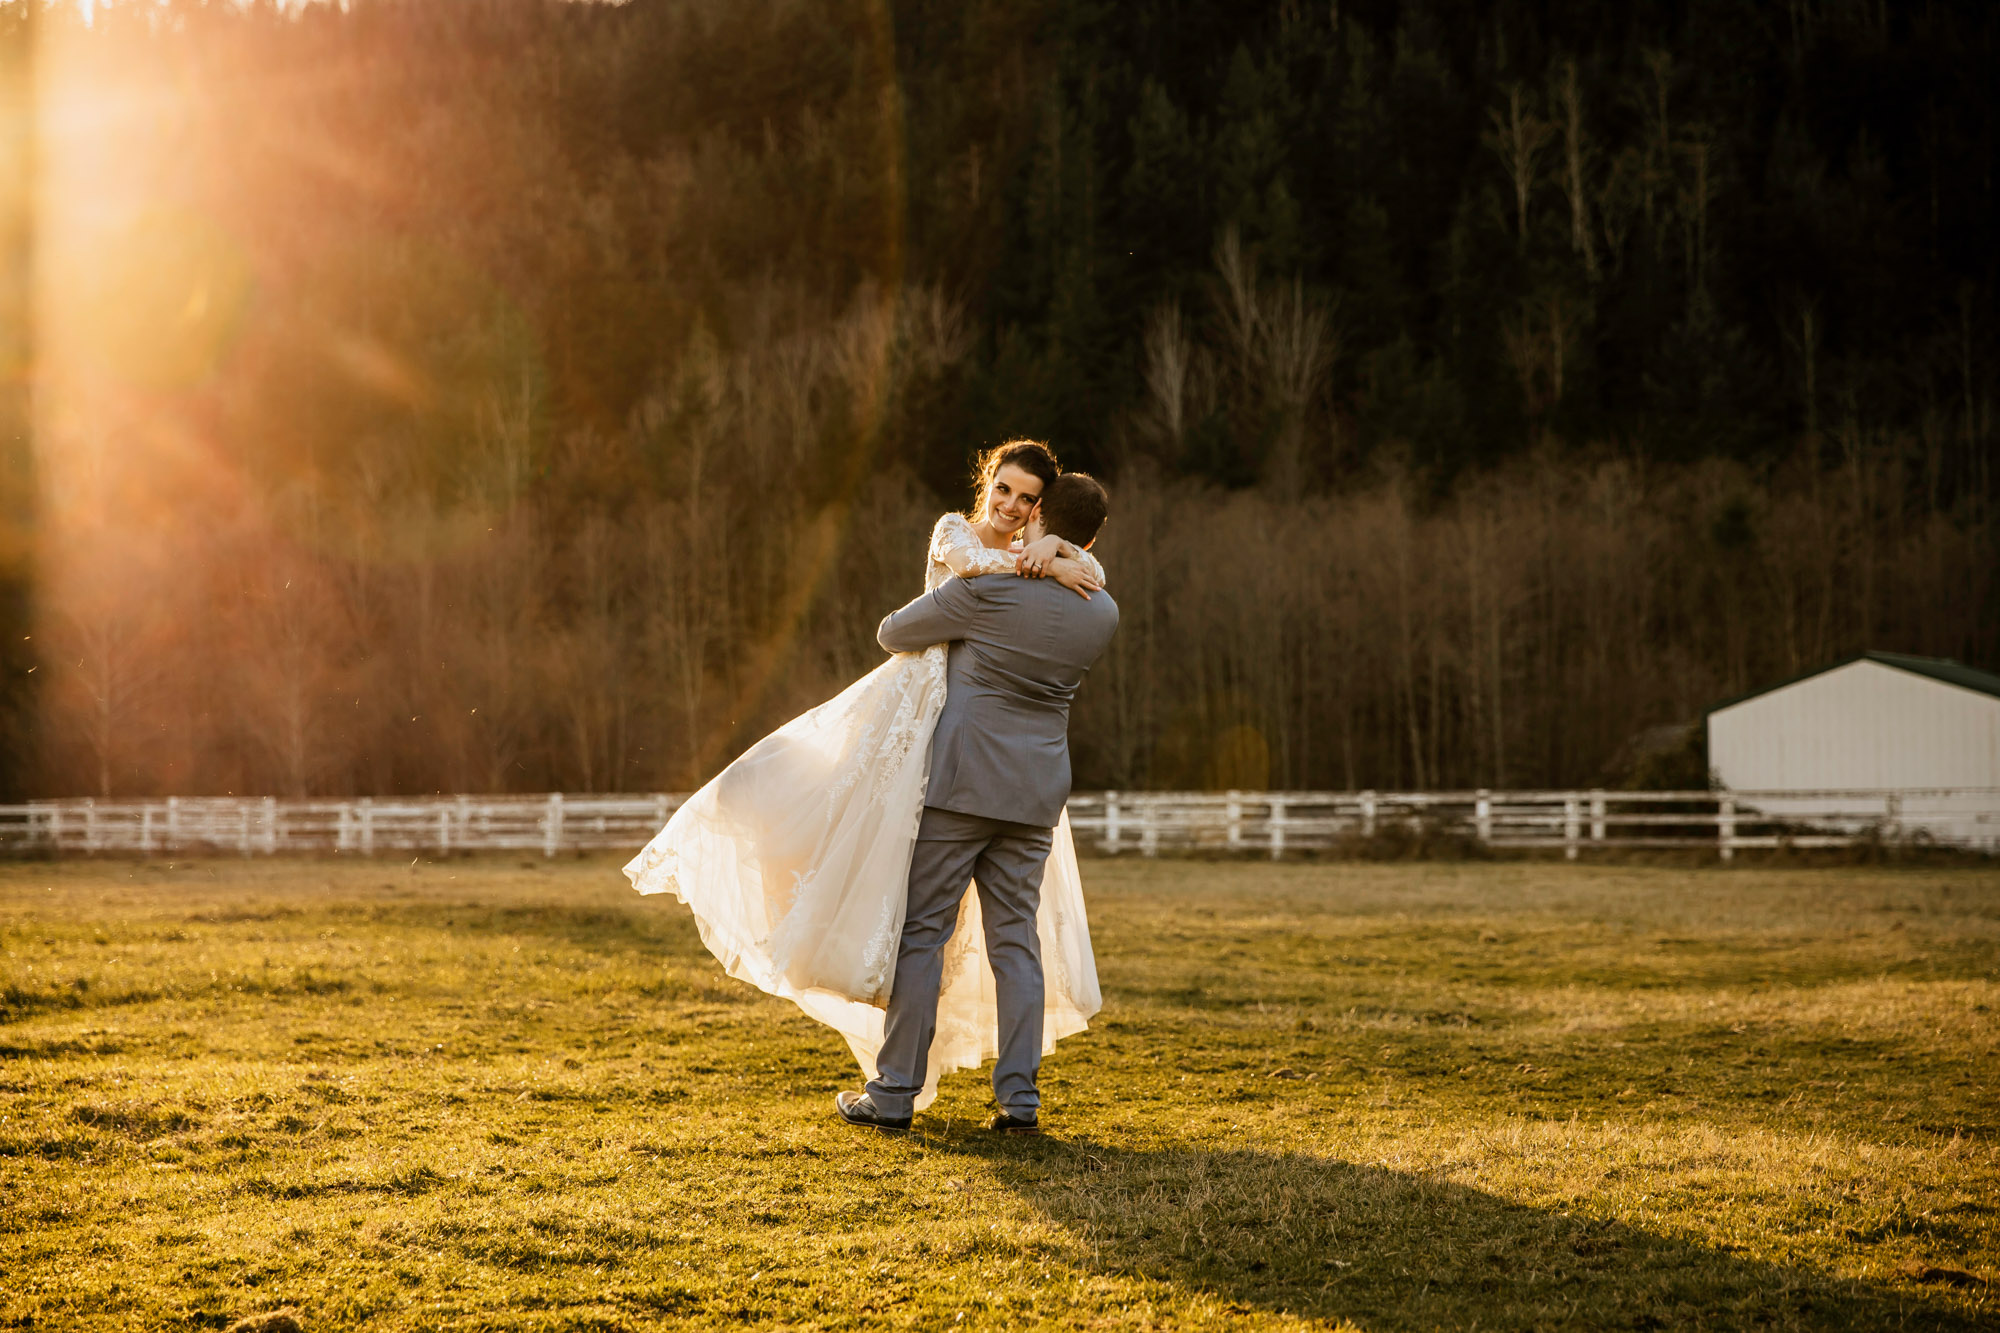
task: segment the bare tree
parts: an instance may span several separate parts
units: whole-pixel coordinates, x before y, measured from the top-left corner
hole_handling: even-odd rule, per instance
[[[542,724],[545,700],[536,687],[535,656],[549,629],[544,605],[549,595],[550,561],[545,537],[531,513],[516,513],[497,526],[492,540],[468,565],[461,583],[463,665],[453,711],[463,708],[475,773],[489,792],[511,791],[530,778],[528,767]]]
[[[1711,146],[1704,135],[1698,135],[1684,146],[1692,164],[1692,174],[1683,190],[1681,211],[1684,222],[1684,241],[1689,285],[1693,291],[1705,293],[1707,284],[1708,255],[1707,222],[1710,205],[1714,201],[1716,183],[1712,174]]]
[[[1191,384],[1199,352],[1188,335],[1178,301],[1166,301],[1155,307],[1148,318],[1144,343],[1147,396],[1142,418],[1142,430],[1165,446],[1170,457],[1180,453],[1186,432]]]
[[[1536,180],[1539,159],[1553,131],[1553,127],[1533,114],[1526,104],[1526,95],[1519,83],[1509,86],[1505,111],[1495,108],[1489,114],[1490,126],[1482,141],[1499,157],[1513,187],[1517,213],[1517,247],[1524,252],[1527,244],[1529,203]]]
[[[322,774],[337,765],[344,756],[329,752],[330,739],[322,724],[336,660],[324,635],[339,623],[314,570],[305,561],[266,562],[246,567],[242,591],[246,654],[239,664],[243,699],[256,705],[254,732],[277,764],[277,784],[288,796],[303,797],[315,790]]]
[[[1332,331],[1329,311],[1307,300],[1301,280],[1295,277],[1289,286],[1279,288],[1266,299],[1260,353],[1265,396],[1278,427],[1266,476],[1280,494],[1297,494],[1301,488],[1307,416],[1338,353],[1338,339]]]
[[[1664,241],[1666,220],[1656,212],[1656,200],[1673,184],[1676,174],[1673,158],[1674,137],[1669,105],[1673,73],[1671,54],[1663,49],[1646,53],[1646,63],[1651,79],[1650,95],[1642,98],[1641,112],[1646,124],[1645,147],[1639,179],[1648,231],[1652,237],[1657,258]]]
[[[1561,109],[1564,152],[1564,188],[1571,207],[1571,241],[1573,252],[1582,255],[1588,276],[1594,280],[1598,277],[1598,264],[1595,250],[1594,231],[1589,219],[1589,192],[1586,185],[1587,156],[1582,123],[1582,101],[1575,60],[1566,60],[1561,63],[1555,89],[1556,102]]]
[[[1307,298],[1301,279],[1278,285],[1260,285],[1254,259],[1243,250],[1237,231],[1232,226],[1224,231],[1214,252],[1217,271],[1215,310],[1239,407],[1272,436],[1262,475],[1281,494],[1296,494],[1302,486],[1307,415],[1339,350],[1329,309]]]
[[[140,730],[148,717],[152,691],[159,679],[156,661],[149,650],[147,626],[128,610],[97,599],[72,605],[65,614],[65,632],[57,646],[63,653],[61,670],[78,692],[72,724],[83,743],[89,762],[91,786],[97,796],[111,798],[124,767],[140,741]]]
[[[1551,289],[1522,305],[1516,316],[1502,326],[1503,345],[1522,392],[1524,408],[1531,419],[1543,418],[1563,400],[1566,364],[1581,321],[1580,313],[1571,299],[1558,289]]]
[[[1816,302],[1800,296],[1794,304],[1793,316],[1797,330],[1796,336],[1788,332],[1787,340],[1799,358],[1802,378],[1801,394],[1807,444],[1816,459],[1819,440],[1818,411],[1818,359],[1822,334]]]

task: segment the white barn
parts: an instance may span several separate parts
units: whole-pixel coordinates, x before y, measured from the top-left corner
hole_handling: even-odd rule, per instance
[[[1949,660],[1870,652],[1716,706],[1706,716],[1709,765],[1721,785],[1733,791],[1827,792],[1898,789],[1909,792],[1885,812],[1907,834],[2000,850],[2000,677]],[[1761,811],[1806,817],[1867,809],[1863,802],[1828,798],[1751,801]]]

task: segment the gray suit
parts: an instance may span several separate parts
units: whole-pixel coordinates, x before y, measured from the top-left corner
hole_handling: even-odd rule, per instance
[[[877,639],[890,652],[916,651],[938,642],[950,642],[946,699],[932,740],[926,804],[909,877],[908,904],[875,1079],[866,1088],[872,1103],[884,1116],[905,1117],[925,1082],[944,956],[968,880],[976,884],[998,1005],[1000,1055],[992,1077],[997,1102],[1005,1111],[1031,1118],[1040,1104],[1035,1082],[1041,1053],[1044,992],[1036,919],[1042,871],[1072,780],[1066,736],[1069,704],[1088,669],[1103,652],[1118,624],[1117,604],[1101,590],[1086,601],[1052,581],[993,575],[948,581],[883,619]]]

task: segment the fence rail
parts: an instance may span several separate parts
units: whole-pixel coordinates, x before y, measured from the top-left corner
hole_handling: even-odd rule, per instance
[[[260,798],[177,798],[131,801],[79,799],[42,801],[0,808],[0,851],[74,853],[234,852],[242,855],[444,853],[463,850],[531,852],[545,857],[581,850],[636,848],[648,841],[686,797],[679,795],[553,795],[515,797],[465,796],[335,800]]]
[[[1465,838],[1494,848],[1557,849],[1571,858],[1594,848],[1711,849],[1726,861],[1741,849],[1833,847],[1871,840],[1953,840],[1991,849],[2000,844],[2000,789],[1921,789],[1758,792],[1623,792],[1598,789],[1565,791],[1372,792],[1077,792],[1067,807],[1079,849],[1107,855],[1208,851],[1280,856],[1362,840],[1414,835]],[[455,796],[338,800],[258,798],[66,799],[0,807],[0,854],[142,854],[187,853],[376,855],[408,852],[513,851],[548,856],[586,850],[637,850],[664,824],[686,795]],[[1945,806],[1954,811],[1946,836],[1921,812]]]
[[[1562,849],[1570,859],[1591,848],[1712,849],[1726,861],[1739,850],[1846,846],[1868,841],[1951,841],[1992,848],[2000,839],[2000,789],[1899,789],[1731,792],[1696,791],[1638,792],[1590,789],[1545,791],[1373,792],[1107,792],[1073,795],[1068,810],[1078,842],[1107,855],[1195,850],[1263,853],[1272,856],[1394,836],[1459,837],[1496,849]],[[1931,811],[1942,806],[1953,812],[1943,823]]]

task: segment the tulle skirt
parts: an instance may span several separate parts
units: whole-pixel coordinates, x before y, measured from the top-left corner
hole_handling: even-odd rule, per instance
[[[866,1078],[874,1078],[907,898],[907,878],[924,799],[930,739],[945,697],[946,650],[941,644],[918,654],[898,654],[838,695],[759,741],[684,804],[646,848],[623,869],[642,894],[671,893],[692,910],[704,943],[731,975],[794,1003],[846,1039]],[[1038,923],[1046,993],[1043,1052],[1084,1027],[1102,1005],[1073,842],[1066,813],[1056,827],[1041,889]],[[975,892],[966,892],[946,957],[937,1021],[920,1108],[931,1103],[941,1074],[978,1065],[998,1053],[997,1004]]]

